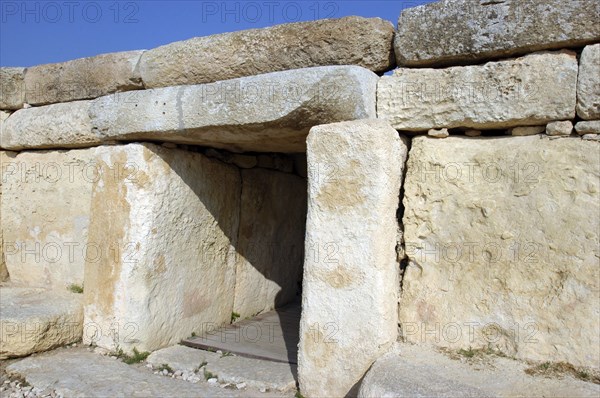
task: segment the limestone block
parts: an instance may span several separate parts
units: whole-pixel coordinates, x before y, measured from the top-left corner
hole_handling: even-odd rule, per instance
[[[585,47],[581,54],[577,87],[577,115],[583,119],[588,120],[600,119],[600,44],[590,45]]]
[[[0,359],[23,356],[79,341],[82,335],[83,321],[82,296],[65,291],[47,291],[42,289],[28,288],[0,287],[0,341]]]
[[[331,65],[358,65],[376,72],[383,72],[395,66],[392,44],[394,29],[390,22],[377,18],[365,18],[352,16],[339,19],[328,19],[306,22],[286,24],[260,29],[253,29],[194,38],[169,44],[147,51],[142,57],[140,67],[144,84],[149,88],[206,83],[285,70]]]
[[[76,102],[63,103],[22,109],[14,113],[3,123],[0,139],[4,148],[15,150],[34,148],[34,149],[51,148],[68,148],[87,147],[100,144],[100,139],[93,133],[89,114],[90,101],[74,101]]]
[[[398,291],[398,265],[395,250],[400,187],[407,147],[396,131],[382,120],[362,120],[314,127],[308,136],[308,207],[299,350],[299,380],[301,393],[306,397],[344,396],[352,390],[374,361],[388,349],[397,336],[397,319],[394,313]]]
[[[95,100],[90,109],[94,131],[104,140],[156,140],[198,145],[208,145],[236,152],[248,151],[271,152],[301,152],[305,150],[305,140],[310,128],[318,124],[371,117],[375,116],[375,90],[378,77],[372,72],[358,66],[326,66],[266,74],[202,85],[171,87],[136,92],[135,99],[128,100],[129,93],[116,94]]]
[[[556,120],[566,120],[575,118],[577,71],[577,61],[574,53],[563,51],[548,53],[537,53],[518,58],[479,65],[438,69],[418,69],[400,68],[395,70],[393,76],[383,76],[378,85],[378,118],[388,119],[397,130],[424,131],[433,128],[450,128],[459,127],[483,129],[493,129],[544,124]]]
[[[236,249],[238,253],[234,307],[234,312],[238,313],[242,319],[279,307],[293,300],[299,290],[302,277],[302,267],[304,259],[304,241],[307,200],[307,192],[306,180],[294,175],[265,169],[242,170],[242,187],[240,231]]]
[[[85,149],[60,151],[4,152],[0,159],[2,190],[0,209],[2,216],[0,227],[4,248],[4,259],[13,284],[34,287],[44,287],[65,290],[71,284],[84,285],[84,265],[86,256],[95,256],[96,245],[88,240],[92,187],[93,181],[97,179],[96,148]]]
[[[476,0],[441,0],[417,7],[403,10],[398,21],[398,32],[395,37],[395,51],[398,64],[409,66],[435,66],[455,64],[476,63],[486,60],[525,54],[540,50],[570,48],[576,48],[600,40],[600,27],[596,18],[600,13],[600,4],[593,0],[576,0],[572,1],[552,0],[491,1],[483,2]]]
[[[517,127],[510,129],[509,133],[513,136],[523,136],[536,135],[542,133],[546,130],[546,126],[519,126],[521,127]]]
[[[0,109],[5,110],[13,110],[22,108],[25,100],[24,76],[25,68],[17,67],[0,67]]]
[[[27,69],[24,81],[26,89],[26,102],[32,105],[42,105],[46,104],[96,98],[114,92],[144,89],[138,67],[139,61],[143,51],[128,51],[124,52],[111,53],[59,63],[39,65]]]
[[[241,182],[239,172],[236,168],[208,158],[201,154],[149,144],[130,144],[123,146],[102,147],[97,159],[101,173],[93,187],[89,239],[104,249],[96,259],[85,262],[85,344],[95,342],[98,346],[107,349],[121,348],[129,352],[135,347],[141,351],[150,351],[179,342],[200,328],[229,323],[233,307],[235,270],[235,247],[237,239]],[[115,164],[126,165],[121,173],[114,174]]]
[[[546,134],[552,136],[568,136],[572,133],[573,129],[573,125],[571,121],[557,121],[549,123],[546,127]]]
[[[575,128],[576,132],[580,135],[591,134],[600,134],[600,120],[596,120],[594,121],[581,121],[576,123]]]
[[[419,137],[413,138],[404,186],[404,206],[405,246],[409,261],[403,278],[399,314],[404,339],[412,343],[437,345],[457,349],[488,347],[518,358],[545,361],[563,361],[578,365],[598,367],[600,356],[597,348],[600,344],[598,308],[600,285],[599,246],[600,200],[600,148],[598,143],[572,139],[554,140],[546,136],[483,138],[448,137],[444,141]]]

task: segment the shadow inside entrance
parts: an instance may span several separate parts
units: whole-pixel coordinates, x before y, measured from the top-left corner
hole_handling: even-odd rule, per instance
[[[286,306],[257,316],[251,319],[247,319],[209,332],[202,336],[188,338],[183,340],[182,344],[191,347],[214,351],[219,350],[232,353],[246,357],[286,363],[297,366],[297,361],[301,307],[299,300]],[[296,379],[296,366],[292,366],[292,370]]]

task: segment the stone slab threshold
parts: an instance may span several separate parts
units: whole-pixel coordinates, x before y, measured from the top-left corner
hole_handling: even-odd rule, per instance
[[[190,347],[214,351],[219,350],[236,354],[246,357],[284,363],[297,364],[297,348],[299,340],[299,330],[301,307],[299,301],[279,309],[265,313],[253,318],[244,320],[231,325],[213,330],[205,330],[202,336],[185,339],[181,343]]]
[[[35,388],[43,390],[50,389],[65,397],[211,397],[293,397],[294,391],[286,394],[270,392],[265,393],[252,389],[239,390],[219,387],[218,384],[210,384],[204,381],[196,384],[155,374],[150,370],[140,365],[128,365],[118,360],[80,349],[61,349],[30,357],[9,365],[5,370],[11,378],[22,378]]]

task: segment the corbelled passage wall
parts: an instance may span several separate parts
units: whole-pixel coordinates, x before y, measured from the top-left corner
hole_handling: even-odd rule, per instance
[[[483,348],[524,360],[566,362],[579,367],[600,369],[600,93],[600,5],[593,1],[525,1],[487,2],[461,0],[436,2],[402,11],[396,30],[389,21],[356,17],[292,24],[186,40],[150,50],[118,53],[29,68],[1,68],[0,159],[1,164],[0,273],[2,304],[2,357],[20,356],[79,340],[109,349],[156,350],[202,330],[204,325],[228,324],[238,313],[243,319],[287,303],[302,293],[298,377],[300,391],[306,397],[384,394],[400,395],[402,375],[397,375],[397,390],[389,391],[365,374],[398,340],[453,349]],[[52,328],[52,340],[28,327],[30,320],[14,306],[37,302],[60,302],[60,311],[42,313],[35,322]]]

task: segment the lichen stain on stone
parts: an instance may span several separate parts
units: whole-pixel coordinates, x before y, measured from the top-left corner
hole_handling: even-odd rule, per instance
[[[98,181],[94,183],[91,210],[92,217],[89,229],[89,242],[94,244],[99,250],[99,256],[95,259],[93,253],[89,254],[85,267],[86,286],[93,286],[93,289],[85,289],[86,299],[86,304],[95,304],[101,313],[107,315],[112,314],[114,305],[116,285],[118,281],[122,266],[122,255],[126,247],[125,234],[129,227],[129,220],[130,206],[126,199],[128,183],[126,178],[118,178],[112,171],[115,165],[124,165],[128,159],[124,151],[113,151],[111,158],[111,165],[107,165],[103,160],[98,162],[102,172]]]

